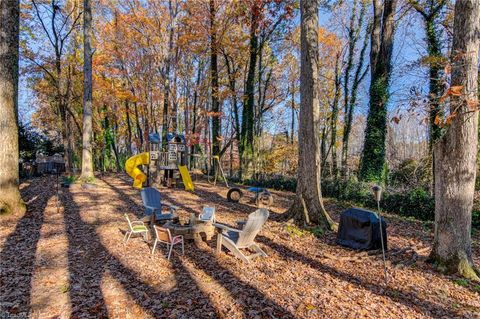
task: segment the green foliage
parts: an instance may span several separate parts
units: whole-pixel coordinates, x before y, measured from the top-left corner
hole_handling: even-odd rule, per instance
[[[97,181],[95,177],[91,176],[93,177],[83,178],[82,181],[83,183],[92,184],[96,184],[96,180]]]
[[[19,145],[20,157],[25,161],[35,160],[37,153],[41,153],[48,156],[63,152],[62,146],[56,146],[53,141],[43,134],[37,130],[27,124],[19,126]]]
[[[413,159],[408,159],[404,161],[399,165],[397,169],[391,171],[388,178],[388,185],[393,187],[402,189],[423,188],[427,189],[431,185],[432,181],[431,170],[428,158],[421,161],[417,161]]]
[[[69,185],[75,183],[75,182],[77,178],[76,176],[70,175],[72,176],[67,176],[63,177],[63,183],[67,185]]]
[[[289,233],[290,236],[296,237],[300,237],[305,235],[306,233],[304,230],[293,224],[288,224],[285,226],[285,230]]]
[[[324,234],[324,229],[320,227],[310,227],[306,229],[316,237],[322,237]]]
[[[385,160],[386,150],[385,146],[386,136],[387,108],[387,104],[389,96],[388,90],[389,86],[388,75],[375,74],[373,82],[370,88],[370,100],[369,111],[367,119],[367,125],[365,133],[365,139],[360,168],[360,180],[383,183],[386,173]]]
[[[425,190],[421,188],[416,188],[402,192],[384,192],[381,204],[383,210],[390,212],[396,213],[403,216],[407,216],[422,220],[434,220],[434,198]],[[340,200],[349,201],[365,207],[375,209],[376,203],[371,192],[371,184],[352,180],[345,182],[337,182],[330,180],[322,181],[322,194],[327,197],[334,197]]]
[[[401,215],[414,217],[421,220],[434,220],[435,200],[428,192],[421,188],[417,188],[404,193],[386,194],[384,201],[384,206],[387,211],[395,212]]]
[[[480,189],[480,176],[478,175],[478,171],[476,176],[475,183],[475,191],[479,191]]]
[[[70,291],[70,287],[68,283],[64,283],[60,288],[60,290],[62,293],[66,293]]]
[[[401,192],[384,192],[381,205],[383,210],[404,216],[411,217],[422,220],[434,220],[434,199],[424,188],[415,188]],[[367,208],[376,209],[376,204],[371,192],[371,183],[361,182],[354,179],[346,181],[322,180],[322,196],[335,198],[339,200],[351,202],[356,205],[362,206]],[[253,180],[246,180],[242,182],[247,185],[254,185],[258,187],[262,187],[295,192],[296,188],[296,179],[283,177],[275,177],[271,179]],[[474,225],[480,226],[480,212],[474,212]]]
[[[373,198],[370,188],[370,184],[365,183],[353,180],[345,181],[326,180],[322,181],[322,194],[327,197],[333,197],[343,201],[348,201],[368,207],[376,208],[376,203]]]
[[[458,285],[465,287],[467,287],[469,284],[468,280],[461,278],[463,279],[457,279],[453,280],[455,284],[456,283]]]
[[[288,232],[290,236],[296,237],[300,237],[312,234],[316,237],[322,237],[324,234],[324,230],[320,227],[309,227],[301,228],[294,224],[287,224],[284,229]]]
[[[295,192],[296,188],[297,180],[294,178],[276,175],[269,178],[255,179],[247,179],[243,180],[235,179],[229,179],[233,182],[239,184],[256,186],[257,187],[270,188],[278,190],[288,191]]]
[[[395,179],[395,186],[402,184],[406,191],[388,191],[384,192],[381,204],[383,210],[419,220],[428,221],[434,221],[435,199],[431,196],[427,190],[419,185],[431,183],[428,176],[423,179],[419,177],[418,182],[410,184],[416,188],[408,189],[408,182],[402,179],[407,177],[409,172],[412,168],[412,163],[406,162],[403,167],[391,173],[395,176],[388,178],[391,180]],[[371,183],[361,182],[355,179],[347,181],[322,180],[322,196],[335,198],[341,201],[352,202],[353,204],[372,209],[376,209],[376,203],[373,198],[371,191]],[[296,179],[287,177],[275,176],[269,179],[266,178],[258,180],[249,179],[242,182],[237,180],[235,182],[247,185],[251,185],[279,190],[296,192]],[[480,229],[480,208],[475,207],[472,213],[472,229]],[[420,174],[417,167],[417,173]]]
[[[472,212],[472,228],[475,228],[480,229],[480,211],[474,209]]]

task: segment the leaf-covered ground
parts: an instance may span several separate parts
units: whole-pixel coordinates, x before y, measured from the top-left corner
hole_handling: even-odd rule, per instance
[[[274,192],[275,203],[269,220],[257,239],[269,256],[246,264],[224,252],[219,255],[214,254],[215,241],[201,244],[187,243],[185,255],[176,254],[168,261],[163,247],[150,257],[151,244],[139,237],[132,239],[126,246],[122,241],[126,223],[122,215],[143,216],[139,192],[130,186],[130,179],[123,175],[99,176],[97,189],[85,189],[77,184],[62,190],[57,203],[54,177],[37,178],[22,183],[22,193],[28,204],[28,212],[23,216],[0,217],[0,318],[242,318],[452,318],[456,317],[477,318],[480,313],[480,286],[436,273],[425,261],[432,241],[432,225],[388,215],[389,252],[388,256],[390,283],[384,286],[382,256],[355,252],[336,245],[334,233],[315,236],[310,232],[278,222],[280,214],[288,207],[293,194]],[[227,188],[197,182],[195,194],[176,189],[162,189],[165,201],[180,208],[181,219],[186,220],[191,213],[198,213],[204,205],[216,205],[218,222],[234,225],[237,220],[244,218],[256,208],[248,199],[238,205],[225,201]],[[336,220],[344,207],[332,201],[327,201],[326,206]],[[474,235],[474,254],[479,257],[478,235]]]

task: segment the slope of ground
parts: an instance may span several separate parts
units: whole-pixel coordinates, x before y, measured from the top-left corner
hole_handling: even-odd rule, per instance
[[[218,255],[214,253],[215,242],[200,244],[187,243],[185,256],[175,253],[170,261],[166,260],[164,247],[156,251],[154,257],[150,256],[151,244],[134,237],[126,246],[122,241],[126,224],[123,213],[141,217],[143,212],[138,190],[132,189],[130,179],[123,175],[99,176],[97,189],[84,189],[79,184],[63,190],[57,203],[54,177],[37,178],[22,183],[22,193],[28,204],[28,212],[23,216],[0,217],[0,318],[161,318],[374,318],[476,318],[480,312],[479,286],[436,273],[425,261],[432,241],[432,225],[387,215],[390,252],[388,253],[390,284],[384,285],[382,256],[358,253],[335,245],[335,234],[329,233],[316,237],[310,232],[279,222],[279,218],[291,201],[292,193],[274,192],[275,203],[269,220],[257,239],[269,256],[246,264],[224,252]],[[256,209],[248,200],[238,205],[225,201],[227,188],[197,182],[195,194],[176,189],[161,189],[165,202],[179,207],[181,219],[186,221],[191,213],[198,213],[204,205],[216,205],[218,222],[233,225]],[[338,221],[338,213],[345,207],[332,201],[327,201],[327,208]],[[480,255],[477,235],[474,247],[476,256]]]

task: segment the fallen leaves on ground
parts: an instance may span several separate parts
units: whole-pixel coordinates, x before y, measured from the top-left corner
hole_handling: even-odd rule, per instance
[[[319,318],[448,318],[456,317],[475,318],[480,312],[480,295],[475,286],[438,273],[426,262],[432,240],[432,225],[387,214],[389,242],[388,265],[389,284],[385,286],[381,253],[357,252],[335,245],[335,233],[328,233],[318,238],[306,230],[293,231],[279,218],[291,203],[292,193],[274,191],[274,202],[269,220],[257,239],[269,256],[246,264],[225,252],[214,254],[215,240],[197,245],[188,241],[184,257],[176,249],[171,260],[167,261],[165,247],[161,247],[151,256],[151,244],[140,237],[132,238],[127,245],[122,242],[127,225],[123,213],[141,219],[143,212],[139,192],[131,187],[129,179],[123,175],[99,176],[97,188],[85,189],[78,185],[62,188],[58,203],[55,194],[55,178],[50,176],[32,179],[22,184],[22,194],[29,207],[24,216],[2,216],[0,228],[0,317],[67,318]],[[180,219],[186,221],[191,213],[199,213],[204,205],[216,206],[218,222],[234,225],[256,209],[250,197],[237,204],[226,202],[227,188],[198,182],[195,194],[178,189],[161,189],[164,202],[180,207]],[[337,221],[343,205],[327,199],[326,208]],[[474,247],[475,256],[480,256],[477,235]]]

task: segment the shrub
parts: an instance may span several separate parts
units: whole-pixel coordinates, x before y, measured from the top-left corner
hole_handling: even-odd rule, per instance
[[[398,214],[402,216],[413,217],[420,220],[429,221],[434,221],[435,202],[434,197],[430,195],[428,191],[421,187],[417,187],[406,191],[396,191],[388,190],[384,192],[381,204],[382,210]],[[322,181],[322,196],[334,198],[343,201],[348,201],[360,206],[372,209],[378,208],[371,192],[371,184],[362,182],[355,179],[351,179],[347,181],[337,181],[326,179]],[[270,177],[266,177],[258,180],[252,179],[241,181],[232,179],[232,181],[242,184],[287,191],[296,192],[296,178],[275,175]],[[475,207],[472,213],[472,228],[476,229],[480,229],[480,208]]]
[[[295,192],[297,183],[296,178],[273,175],[275,176],[264,178],[258,179],[248,179],[241,181],[237,179],[230,179],[232,182],[240,184],[273,189],[278,190],[288,191]]]
[[[396,192],[388,191],[384,192],[381,204],[383,210],[422,220],[434,220],[434,199],[424,188],[415,188],[404,192]],[[357,181],[356,179],[351,179],[347,181],[322,180],[322,196],[335,198],[344,201],[350,201],[357,205],[372,209],[378,208],[371,192],[371,184]],[[277,176],[272,177],[259,180],[247,180],[243,181],[244,184],[251,185],[279,190],[296,191],[296,179],[292,178]],[[480,216],[478,216],[479,222],[480,225]]]
[[[425,188],[429,188],[432,182],[431,169],[431,161],[427,158],[425,158],[420,161],[417,161],[413,159],[408,159],[399,164],[398,168],[391,171],[388,177],[388,185],[397,188],[402,189]]]
[[[476,210],[473,210],[472,215],[472,227],[478,229],[480,229],[480,211]]]
[[[429,221],[433,221],[435,205],[434,197],[430,195],[428,191],[421,187],[417,187],[403,192],[388,190],[384,192],[381,204],[383,210],[401,215],[402,216],[413,217],[420,220]],[[342,201],[348,201],[360,206],[372,209],[376,209],[376,203],[373,198],[371,191],[371,183],[360,182],[355,179],[345,181],[322,180],[322,196],[335,198]],[[232,179],[232,181],[242,184],[287,191],[296,192],[296,179],[292,177],[287,177],[275,175],[270,177],[266,177],[258,180],[252,179],[241,181]],[[472,213],[472,228],[480,229],[480,208],[475,207]]]
[[[385,210],[397,213],[404,216],[410,216],[422,220],[434,220],[434,216],[435,202],[433,197],[425,190],[421,188],[416,188],[404,193],[385,194],[384,203]]]

